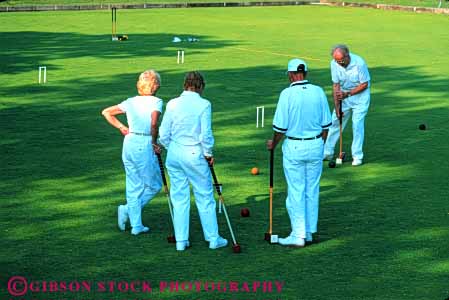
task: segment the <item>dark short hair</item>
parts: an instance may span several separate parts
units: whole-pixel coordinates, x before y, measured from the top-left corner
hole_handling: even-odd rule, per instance
[[[304,69],[306,68],[304,64],[300,64],[297,66],[297,70],[295,71],[289,71],[292,72],[293,74],[297,74],[301,73],[305,75],[307,74],[307,71]]]
[[[200,91],[204,89],[206,84],[204,79],[200,72],[196,71],[190,71],[192,72],[188,72],[185,76],[184,83],[184,90],[187,90]]]

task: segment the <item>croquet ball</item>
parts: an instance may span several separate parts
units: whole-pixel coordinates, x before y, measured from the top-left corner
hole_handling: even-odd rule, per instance
[[[260,174],[259,173],[259,169],[255,167],[251,169],[251,174],[256,175]]]
[[[335,168],[336,167],[336,163],[334,161],[330,161],[328,164],[329,168]]]
[[[424,124],[420,124],[419,127],[420,130],[426,130],[426,125]]]
[[[242,208],[241,211],[241,216],[244,217],[249,217],[250,213],[250,212],[248,208]]]

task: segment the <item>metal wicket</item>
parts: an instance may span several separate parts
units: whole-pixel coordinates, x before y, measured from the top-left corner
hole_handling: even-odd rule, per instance
[[[42,83],[46,83],[46,66],[39,66],[39,74],[38,79],[39,85],[42,81]],[[42,78],[42,74],[43,76],[43,80],[41,80]]]
[[[264,106],[259,106],[257,107],[256,108],[256,128],[259,128],[259,115],[261,115],[261,127],[264,127]]]
[[[177,62],[178,64],[182,63],[183,65],[184,61],[184,58],[185,54],[184,50],[178,50],[177,53]]]
[[[111,9],[112,17],[112,41],[116,41],[118,40],[116,32],[116,15],[117,9],[116,7],[112,7]]]

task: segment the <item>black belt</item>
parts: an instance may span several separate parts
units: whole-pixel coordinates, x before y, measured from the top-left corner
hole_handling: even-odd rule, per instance
[[[295,140],[302,140],[300,141],[308,140],[312,140],[317,139],[322,137],[322,133],[320,133],[320,134],[314,137],[306,138],[299,138],[287,136],[288,139]]]
[[[133,132],[129,132],[132,134],[140,136],[151,136],[151,134],[143,133]]]

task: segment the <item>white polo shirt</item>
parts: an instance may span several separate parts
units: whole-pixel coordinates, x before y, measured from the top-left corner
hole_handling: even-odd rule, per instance
[[[321,87],[311,84],[306,80],[291,83],[290,87],[283,90],[280,95],[273,122],[273,130],[284,134],[289,137],[298,138],[310,138],[318,136],[324,129],[328,129],[332,122],[329,106],[325,93]]]
[[[159,130],[160,138],[160,142],[166,149],[171,142],[188,146],[201,145],[204,156],[211,156],[214,143],[214,139],[211,126],[211,105],[209,101],[201,97],[198,93],[190,91],[184,91],[179,97],[171,100],[167,103],[166,110]]]
[[[370,76],[367,65],[363,59],[359,56],[355,54],[350,53],[350,61],[349,65],[345,68],[341,66],[333,59],[330,64],[331,70],[332,82],[336,84],[340,84],[341,89],[344,91],[348,91],[356,87],[362,83],[368,82],[368,87],[370,87]]]
[[[127,99],[118,105],[119,108],[126,113],[129,130],[131,132],[150,134],[151,130],[151,116],[152,112],[157,111],[162,112],[163,101],[161,99],[154,96],[136,96]]]

